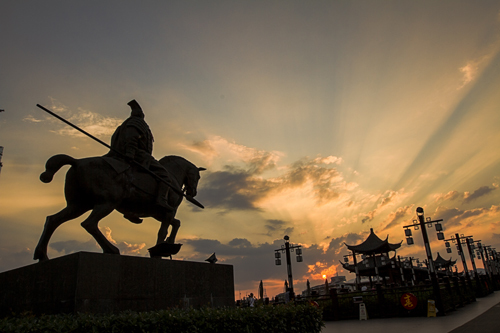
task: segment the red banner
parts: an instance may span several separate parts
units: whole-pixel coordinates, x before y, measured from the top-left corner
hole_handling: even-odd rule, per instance
[[[400,300],[402,305],[405,309],[410,310],[415,309],[417,305],[417,297],[414,295],[410,293],[406,293],[404,294],[403,294]]]

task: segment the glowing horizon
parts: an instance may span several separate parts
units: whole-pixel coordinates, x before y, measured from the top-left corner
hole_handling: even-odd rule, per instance
[[[347,252],[344,243],[355,244],[365,239],[371,227],[379,237],[395,242],[405,241],[402,226],[414,220],[416,207],[423,207],[427,216],[443,220],[445,237],[466,230],[482,243],[500,247],[500,155],[498,150],[500,117],[500,5],[494,1],[476,2],[431,1],[374,3],[370,1],[307,4],[299,1],[203,3],[195,4],[153,2],[149,5],[111,1],[101,4],[98,11],[92,3],[65,4],[48,2],[41,4],[6,3],[0,6],[6,17],[0,24],[7,51],[1,54],[2,74],[0,81],[0,144],[4,149],[0,179],[0,272],[32,263],[32,252],[42,231],[44,220],[64,207],[63,185],[66,168],[59,171],[51,184],[42,184],[38,178],[48,157],[62,153],[78,158],[104,155],[107,150],[37,109],[36,104],[44,105],[108,143],[116,126],[129,116],[128,100],[135,99],[140,103],[155,137],[153,156],[179,155],[208,170],[202,173],[197,199],[207,207],[201,212],[185,201],[177,214],[182,223],[177,239],[184,245],[176,259],[202,261],[215,251],[220,262],[235,265],[235,291],[255,294],[261,279],[270,297],[282,291],[286,271],[274,265],[272,250],[279,247],[285,234],[304,248],[304,263],[293,263],[296,291],[304,290],[307,279],[321,285],[324,275],[346,274],[339,262]],[[147,248],[154,245],[159,224],[151,219],[136,227],[115,212],[99,223],[124,254],[147,256]],[[54,233],[49,251],[51,258],[80,250],[101,251],[76,219],[63,225]],[[423,242],[415,235],[415,246],[401,246],[397,254],[424,258]],[[447,259],[443,242],[430,235],[432,250]]]

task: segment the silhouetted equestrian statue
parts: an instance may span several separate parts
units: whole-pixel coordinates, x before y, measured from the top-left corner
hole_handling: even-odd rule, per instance
[[[42,182],[49,183],[57,171],[64,165],[72,165],[66,175],[65,189],[66,207],[58,213],[47,217],[42,234],[34,253],[34,260],[48,260],[47,247],[50,239],[57,227],[90,211],[92,212],[81,224],[96,240],[105,253],[119,254],[119,249],[109,242],[99,229],[98,222],[116,209],[133,223],[142,223],[142,217],[152,217],[161,222],[155,248],[164,249],[163,253],[156,251],[156,256],[166,256],[177,253],[181,244],[174,244],[180,222],[175,216],[178,208],[184,197],[190,202],[202,208],[201,204],[193,198],[197,195],[197,187],[200,177],[200,171],[205,170],[178,156],[166,156],[158,161],[152,156],[153,136],[144,118],[144,114],[138,103],[134,100],[128,103],[132,110],[131,116],[118,127],[112,137],[110,146],[38,104],[37,106],[100,143],[109,148],[110,152],[103,156],[78,159],[62,154],[53,156],[46,161],[45,171],[39,176]],[[175,250],[168,254],[169,247]],[[169,236],[167,230],[172,226]]]

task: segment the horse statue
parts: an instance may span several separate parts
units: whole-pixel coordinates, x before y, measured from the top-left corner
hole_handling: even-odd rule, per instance
[[[115,210],[127,216],[132,216],[136,219],[129,219],[137,224],[143,221],[139,217],[153,217],[161,223],[157,238],[156,245],[164,243],[174,244],[180,222],[175,216],[178,208],[183,199],[182,192],[188,197],[196,197],[198,184],[200,177],[200,172],[207,169],[197,167],[186,159],[178,156],[166,156],[159,160],[160,164],[169,172],[172,187],[178,190],[168,190],[166,197],[167,207],[159,205],[155,200],[157,182],[153,176],[117,159],[105,156],[76,159],[67,155],[61,154],[50,157],[46,163],[45,170],[40,176],[41,182],[50,183],[55,173],[64,165],[72,165],[67,172],[64,192],[67,206],[56,214],[47,217],[42,234],[34,252],[34,260],[44,261],[49,259],[47,255],[47,247],[50,239],[55,230],[63,223],[76,218],[91,210],[91,214],[81,223],[82,227],[93,236],[102,249],[104,253],[119,254],[119,249],[108,241],[98,228],[99,221]],[[167,238],[168,230],[171,225],[172,229]]]

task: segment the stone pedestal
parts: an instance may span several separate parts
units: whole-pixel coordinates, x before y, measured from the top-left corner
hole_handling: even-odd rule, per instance
[[[95,253],[79,252],[51,260],[0,273],[0,315],[30,311],[36,314],[44,314],[81,312],[104,313],[127,310],[142,311],[165,309],[171,307],[234,306],[234,277],[232,265],[216,264]]]

